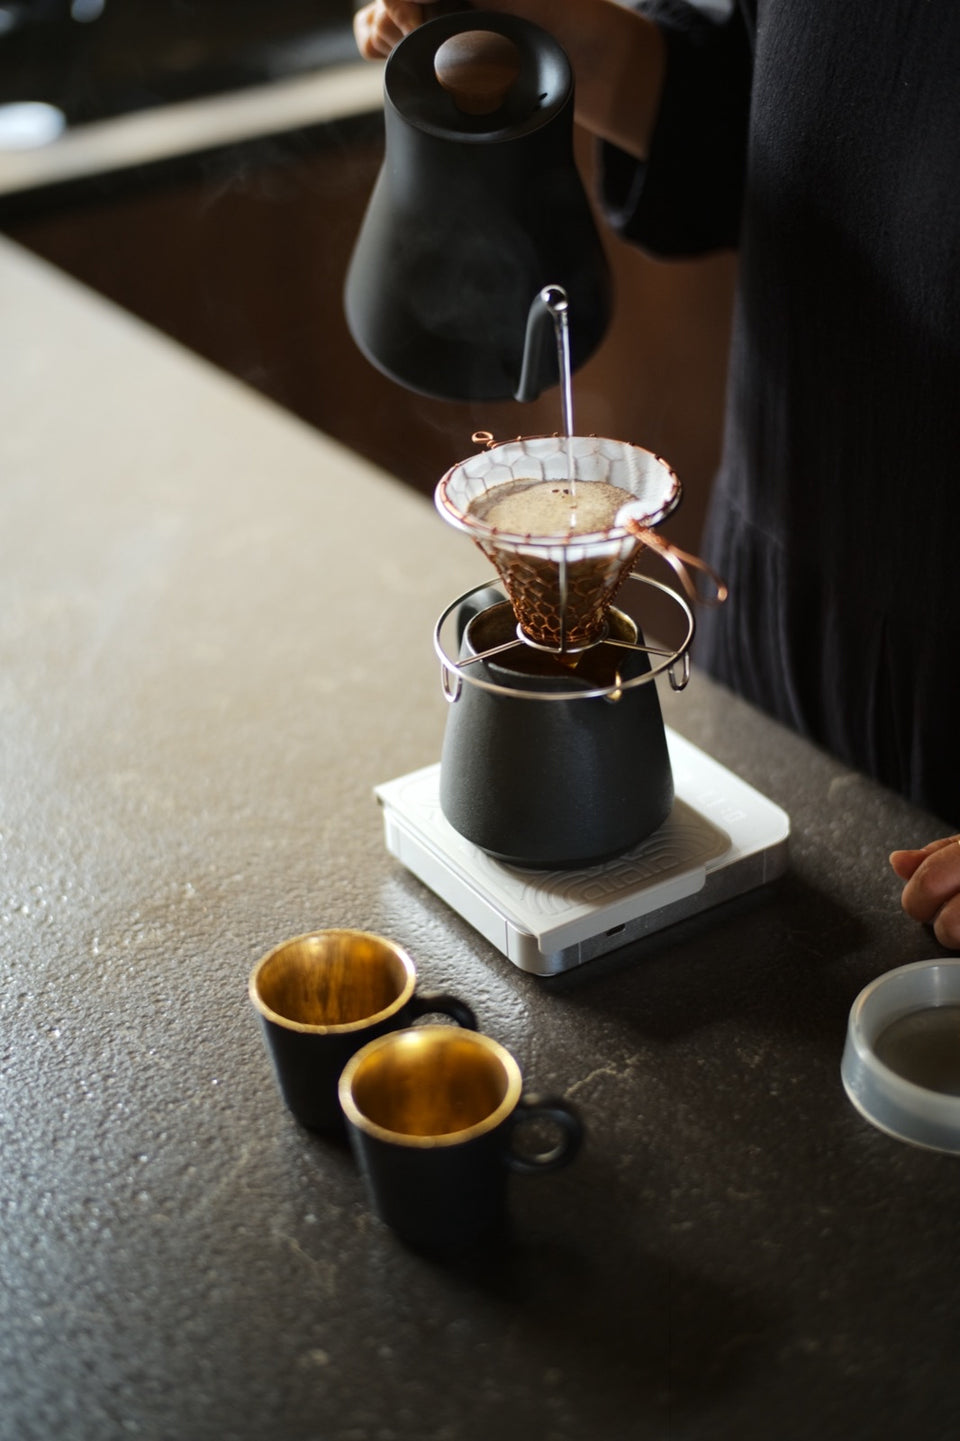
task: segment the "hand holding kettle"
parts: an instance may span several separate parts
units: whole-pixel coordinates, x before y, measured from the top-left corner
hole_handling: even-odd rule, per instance
[[[576,78],[576,118],[585,128],[641,159],[645,156],[657,111],[664,67],[664,44],[659,28],[639,13],[612,0],[493,0],[473,6],[457,5],[458,10],[469,8],[518,17],[537,24],[554,36],[570,58]],[[362,57],[372,60],[387,58],[398,43],[425,20],[449,8],[418,0],[374,0],[355,14],[354,33]]]

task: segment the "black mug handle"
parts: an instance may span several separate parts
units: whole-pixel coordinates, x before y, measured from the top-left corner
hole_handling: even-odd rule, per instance
[[[559,1128],[560,1136],[556,1144],[544,1151],[527,1155],[508,1148],[506,1152],[506,1160],[509,1168],[519,1173],[545,1173],[557,1170],[571,1162],[582,1145],[584,1133],[583,1123],[575,1109],[561,1098],[530,1095],[522,1095],[513,1116],[512,1130],[528,1121],[547,1120]]]
[[[478,1023],[472,1008],[458,998],[446,993],[425,993],[415,992],[410,1003],[411,1017],[418,1017],[433,1014],[445,1014],[462,1028],[474,1031],[478,1030]]]

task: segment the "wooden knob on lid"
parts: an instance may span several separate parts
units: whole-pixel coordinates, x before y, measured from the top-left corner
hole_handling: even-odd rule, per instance
[[[451,95],[458,108],[466,114],[480,115],[493,113],[500,107],[520,72],[520,54],[517,46],[505,36],[491,31],[476,30],[457,33],[438,47],[434,59],[434,67],[437,80]]]

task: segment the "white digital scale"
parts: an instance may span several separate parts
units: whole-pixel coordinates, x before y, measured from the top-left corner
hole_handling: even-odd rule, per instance
[[[382,784],[374,790],[383,811],[387,847],[389,852],[520,969],[544,976],[566,971],[774,879],[786,869],[790,823],[785,811],[678,734],[666,728],[676,799],[669,817],[657,831],[634,849],[604,864],[567,871],[521,869],[493,859],[455,831],[442,814],[439,801],[439,763]]]

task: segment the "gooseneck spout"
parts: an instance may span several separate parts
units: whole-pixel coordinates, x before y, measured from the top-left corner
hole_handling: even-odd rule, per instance
[[[521,374],[515,397],[518,401],[533,401],[550,384],[559,380],[561,392],[563,436],[574,435],[569,309],[569,301],[565,290],[559,285],[547,285],[535,297],[528,314]]]

